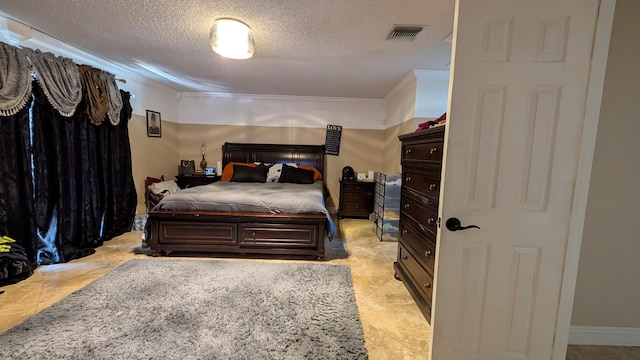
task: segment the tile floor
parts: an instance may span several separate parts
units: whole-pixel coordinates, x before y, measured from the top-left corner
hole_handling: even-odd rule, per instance
[[[396,256],[397,243],[378,241],[373,232],[372,224],[366,220],[342,219],[337,222],[339,238],[349,255],[327,256],[327,262],[351,266],[356,299],[361,316],[366,344],[370,359],[426,359],[428,354],[429,326],[401,282],[394,279],[393,262]],[[28,280],[0,288],[6,292],[0,295],[0,334],[41,310],[51,305],[126,261],[133,258],[143,258],[153,261],[152,257],[132,253],[134,248],[140,245],[140,231],[133,231],[107,242],[92,255],[66,264],[40,266]],[[571,346],[566,359],[576,360],[609,359],[640,359],[640,348],[624,348],[581,346]]]

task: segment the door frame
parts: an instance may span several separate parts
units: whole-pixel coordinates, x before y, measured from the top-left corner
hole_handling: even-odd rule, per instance
[[[565,359],[567,350],[578,270],[590,181],[602,100],[610,40],[614,18],[616,0],[601,0],[595,34],[585,112],[585,117],[577,171],[576,186],[574,191],[573,208],[570,225],[558,314],[556,326],[556,335],[553,352],[553,359]]]

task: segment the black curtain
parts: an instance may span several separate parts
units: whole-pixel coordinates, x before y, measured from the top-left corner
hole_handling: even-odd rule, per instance
[[[130,96],[128,92],[120,91],[123,99],[123,108],[120,114],[120,123],[114,126],[105,121],[102,126],[97,126],[97,147],[100,152],[98,157],[99,165],[99,178],[102,182],[101,189],[101,195],[104,205],[104,219],[102,237],[107,240],[131,230],[133,225],[137,203],[137,195],[132,174],[132,167],[128,127],[128,123],[132,114],[132,109],[130,105]]]
[[[34,101],[32,112],[36,203],[37,223],[41,240],[39,259],[41,264],[48,264],[67,261],[94,253],[94,248],[103,244],[100,235],[101,213],[103,205],[99,197],[96,138],[96,129],[88,120],[84,109],[86,105],[83,101],[71,117],[63,117],[51,105],[39,85],[34,81],[33,91]]]
[[[107,118],[101,125],[92,125],[86,114],[86,102],[81,102],[72,117],[62,117],[50,104],[40,86],[34,81],[30,123],[28,106],[15,116],[0,117],[2,125],[2,144],[3,154],[0,160],[0,176],[13,181],[2,181],[0,198],[6,202],[7,216],[12,227],[6,232],[26,249],[28,257],[38,264],[50,264],[69,261],[93,253],[103,242],[130,230],[134,220],[137,198],[132,175],[131,158],[127,124],[132,114],[128,93],[122,92],[124,105],[119,125],[112,125]],[[32,146],[28,145],[30,130]]]
[[[0,179],[0,236],[8,236],[15,240],[17,244],[25,249],[29,263],[35,266],[36,262],[37,242],[34,218],[32,183],[30,133],[29,110],[31,102],[30,100],[25,107],[16,114],[11,116],[0,116]]]

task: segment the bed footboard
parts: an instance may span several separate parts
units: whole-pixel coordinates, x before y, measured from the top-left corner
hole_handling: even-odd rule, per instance
[[[149,224],[150,245],[156,255],[164,255],[172,252],[195,253],[211,253],[230,254],[235,256],[258,255],[266,255],[280,257],[304,257],[324,260],[325,253],[324,244],[326,218],[325,214],[276,214],[254,213],[200,212],[150,211],[148,220]]]

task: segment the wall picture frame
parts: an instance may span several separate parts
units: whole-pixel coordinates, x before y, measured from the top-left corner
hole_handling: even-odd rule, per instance
[[[150,110],[146,110],[147,130],[147,137],[162,137],[161,122],[161,116],[160,112]]]

